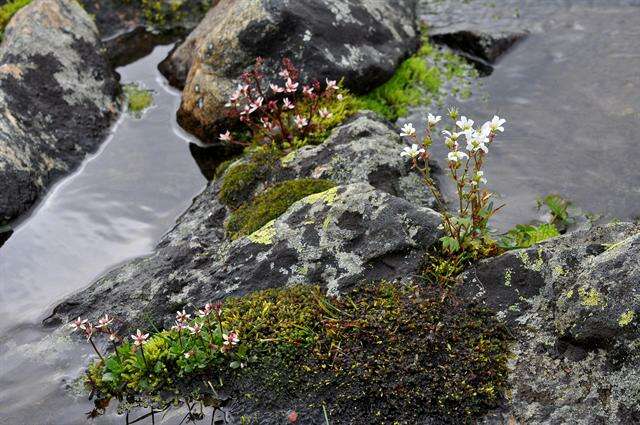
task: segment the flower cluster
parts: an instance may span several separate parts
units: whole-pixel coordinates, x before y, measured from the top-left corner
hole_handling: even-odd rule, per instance
[[[266,82],[263,70],[264,61],[259,57],[252,70],[244,73],[241,77],[241,82],[231,95],[226,105],[229,110],[229,117],[240,121],[249,133],[248,142],[245,135],[234,135],[228,130],[218,137],[223,142],[246,146],[254,142],[265,144],[273,144],[280,148],[286,148],[297,140],[302,140],[321,126],[321,121],[330,118],[332,114],[323,104],[329,100],[342,98],[337,81],[326,79],[324,84],[314,80],[307,85],[300,82],[300,73],[289,59],[284,59],[279,74],[280,82]]]
[[[96,324],[92,324],[86,319],[79,317],[68,325],[75,332],[79,332],[83,334],[91,345],[98,356],[103,359],[102,355],[95,344],[94,339],[95,336],[101,334],[107,335],[108,339],[116,349],[116,343],[122,340],[122,339],[113,328],[114,318],[106,314],[105,316],[100,318]]]
[[[443,130],[444,143],[449,151],[446,158],[450,177],[455,185],[457,196],[457,213],[453,214],[447,209],[434,181],[431,177],[428,162],[430,155],[428,150],[433,141],[433,134],[442,117],[428,114],[424,139],[419,142],[415,127],[409,122],[402,127],[400,135],[410,139],[413,143],[411,147],[405,147],[400,155],[409,158],[415,168],[423,174],[426,184],[439,203],[443,216],[443,228],[446,234],[442,239],[443,247],[451,253],[463,252],[474,255],[484,248],[495,245],[487,231],[488,219],[502,207],[495,208],[491,200],[492,194],[481,186],[487,183],[483,169],[486,156],[497,134],[503,132],[505,120],[495,116],[478,128],[474,127],[474,121],[464,116],[459,116],[457,109],[449,109],[449,116],[455,124],[453,131]]]

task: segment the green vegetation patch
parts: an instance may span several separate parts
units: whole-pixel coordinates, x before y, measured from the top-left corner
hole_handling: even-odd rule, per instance
[[[33,0],[10,0],[0,7],[0,42],[4,36],[4,31],[13,16],[21,9],[29,4]]]
[[[428,104],[440,101],[448,94],[457,95],[468,97],[470,93],[470,80],[477,78],[478,74],[473,66],[454,53],[432,45],[425,34],[422,40],[422,45],[418,52],[400,65],[391,79],[368,94],[358,98],[361,108],[375,111],[391,121],[395,121],[402,116],[407,115],[409,107]]]
[[[319,287],[305,286],[266,290],[227,300],[222,310],[220,324],[214,319],[198,318],[189,325],[201,324],[204,328],[199,336],[179,330],[162,331],[151,336],[141,351],[126,343],[103,361],[94,362],[89,368],[87,384],[97,397],[96,405],[103,410],[113,398],[160,407],[186,399],[212,400],[222,388],[246,411],[276,411],[298,405],[320,410],[325,403],[332,424],[351,423],[422,423],[428,416],[456,423],[466,423],[498,406],[507,388],[509,339],[505,330],[488,310],[477,307],[465,307],[464,303],[420,286],[400,286],[384,282],[359,286],[339,299],[327,296]],[[221,329],[237,331],[241,341],[230,351],[220,351]]]
[[[128,110],[131,114],[138,117],[141,116],[142,112],[151,106],[153,102],[153,92],[150,90],[144,89],[135,84],[127,84],[122,86],[127,100]]]
[[[286,181],[275,185],[258,195],[251,201],[245,204],[232,213],[226,223],[227,230],[233,239],[253,233],[261,228],[270,221],[275,219],[285,212],[293,203],[309,195],[325,191],[335,186],[335,183],[328,180],[310,179],[306,178]]]
[[[279,151],[271,147],[259,147],[247,154],[246,159],[234,164],[226,164],[226,170],[224,171],[222,185],[218,196],[221,202],[233,209],[238,208],[249,199],[251,193],[268,174],[281,154]]]
[[[537,226],[531,225],[517,225],[501,238],[499,245],[505,249],[528,248],[535,244],[542,242],[550,238],[561,235],[554,224],[548,223],[544,223]]]
[[[139,7],[148,23],[157,27],[162,27],[173,22],[177,22],[186,18],[188,13],[192,13],[197,12],[204,13],[211,7],[212,1],[210,0],[144,0],[122,0],[122,3]]]

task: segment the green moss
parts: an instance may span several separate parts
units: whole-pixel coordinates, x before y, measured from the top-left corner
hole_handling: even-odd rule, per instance
[[[430,43],[425,33],[420,50],[400,65],[391,79],[368,94],[357,99],[361,108],[373,110],[391,121],[395,121],[401,116],[407,115],[409,107],[429,104],[435,101],[440,101],[448,93],[444,93],[443,87],[447,84],[449,93],[463,97],[470,95],[469,80],[477,78],[478,74],[476,70],[462,58],[449,51],[436,47]]]
[[[202,13],[206,12],[211,6],[211,0],[193,0],[189,1],[183,0],[122,0],[122,3],[135,6],[139,8],[148,24],[160,28],[172,23],[185,19],[189,11],[193,12],[198,11]]]
[[[586,307],[597,307],[603,305],[604,301],[601,294],[597,290],[592,288],[580,287],[578,291],[582,305]]]
[[[142,113],[145,110],[151,106],[153,102],[153,94],[151,90],[144,89],[135,84],[127,84],[122,87],[127,100],[128,110],[132,115],[139,117]]]
[[[252,191],[268,173],[272,168],[279,156],[279,152],[270,148],[266,147],[264,148],[259,148],[248,154],[245,160],[229,166],[224,174],[219,196],[222,203],[232,208],[239,208],[250,196]]]
[[[296,179],[280,183],[268,189],[232,213],[226,223],[226,228],[232,239],[251,234],[282,214],[295,202],[312,194],[325,191],[335,186],[333,182],[327,180],[309,179]]]
[[[13,16],[21,9],[29,4],[32,0],[10,0],[0,7],[0,42],[4,36],[4,31]]]
[[[234,398],[240,411],[289,409],[293,403],[319,409],[325,403],[333,423],[418,423],[430,416],[454,423],[466,423],[498,406],[507,387],[509,340],[506,332],[489,311],[478,307],[468,307],[449,296],[443,300],[439,293],[420,286],[399,286],[385,282],[358,286],[338,299],[327,296],[319,287],[297,286],[284,289],[270,289],[227,300],[222,313],[222,328],[237,330],[242,341],[234,350],[223,353],[218,348],[214,350],[202,341],[218,345],[222,339],[216,319],[211,326],[203,319],[195,319],[204,325],[203,337],[195,337],[185,332],[163,331],[153,335],[144,347],[144,357],[127,342],[104,362],[97,362],[90,366],[87,383],[97,396],[97,405],[103,409],[111,398],[164,406],[179,399],[206,399],[213,390],[204,391],[201,382],[215,383]]]

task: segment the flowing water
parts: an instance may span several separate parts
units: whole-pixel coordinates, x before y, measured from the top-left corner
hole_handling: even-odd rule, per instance
[[[180,94],[169,88],[155,69],[170,47],[158,47],[150,56],[119,70],[124,81],[139,81],[155,91],[155,105],[140,121],[124,115],[103,148],[77,172],[60,183],[0,249],[0,424],[87,424],[83,415],[92,405],[73,383],[91,356],[88,345],[73,342],[61,332],[47,334],[38,324],[56,302],[91,282],[105,270],[133,256],[147,253],[205,184],[187,146],[188,138],[178,129],[174,118]],[[635,2],[510,1],[457,1],[449,16],[462,21],[472,16],[487,26],[513,25],[516,30],[526,28],[531,34],[501,59],[490,76],[483,79],[482,90],[488,96],[475,96],[458,106],[478,122],[496,113],[508,119],[506,134],[496,143],[486,170],[490,185],[507,205],[494,224],[501,229],[539,217],[534,200],[548,193],[560,193],[586,210],[620,218],[632,218],[640,214],[639,152],[640,94],[640,9]],[[94,422],[100,424],[123,424],[122,417],[112,412]],[[418,124],[425,111],[417,110],[408,119]],[[422,2],[426,18],[436,1]],[[477,14],[476,4],[490,5],[484,14]],[[436,154],[443,158],[445,149],[438,148]],[[174,416],[163,423],[179,423]]]
[[[154,104],[139,120],[125,113],[98,153],[86,161],[77,172],[61,181],[0,249],[0,424],[60,424],[87,423],[82,415],[92,407],[85,397],[76,397],[66,388],[87,362],[89,353],[84,344],[73,343],[63,335],[47,335],[38,324],[55,303],[69,294],[86,286],[106,270],[127,259],[150,252],[156,242],[173,224],[177,216],[188,207],[193,197],[203,189],[206,183],[190,152],[188,143],[194,140],[179,129],[174,117],[180,101],[180,93],[169,87],[155,67],[166,56],[172,46],[160,46],[144,59],[118,69],[123,83],[136,82],[154,91]]]
[[[536,198],[557,192],[585,211],[603,215],[605,219],[633,219],[640,216],[640,132],[640,2],[596,1],[536,1],[461,1],[446,11],[453,24],[475,19],[480,28],[528,30],[528,37],[503,56],[490,76],[482,79],[482,89],[486,96],[475,96],[457,105],[462,112],[478,122],[490,119],[494,113],[507,119],[506,132],[498,138],[491,152],[486,171],[490,189],[496,191],[505,207],[492,222],[500,230],[538,218]],[[425,110],[418,110],[407,119],[423,127]],[[436,142],[435,154],[438,159],[446,157],[446,147]],[[433,2],[425,2],[422,12],[428,22]],[[488,3],[491,7],[477,8]]]

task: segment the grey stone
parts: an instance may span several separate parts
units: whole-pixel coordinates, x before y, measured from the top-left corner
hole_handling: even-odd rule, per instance
[[[579,231],[556,238],[529,249],[509,252],[499,257],[482,262],[474,269],[465,274],[464,295],[494,308],[511,326],[514,336],[512,372],[510,376],[512,390],[505,407],[504,418],[514,417],[517,423],[629,424],[638,422],[640,395],[637,370],[640,364],[637,314],[640,310],[640,227],[630,223],[620,223]]]
[[[129,325],[140,323],[144,317],[165,325],[176,309],[188,304],[198,305],[211,300],[271,287],[279,287],[298,283],[323,285],[329,292],[336,293],[360,281],[385,279],[403,281],[417,272],[423,251],[439,240],[439,215],[420,203],[433,204],[427,197],[420,198],[418,191],[425,189],[413,184],[400,185],[412,175],[398,153],[402,146],[396,133],[386,124],[368,115],[362,115],[336,129],[322,145],[304,148],[277,164],[256,193],[266,186],[287,179],[313,176],[333,179],[341,185],[324,193],[308,197],[294,204],[281,216],[252,235],[231,241],[225,236],[224,223],[229,210],[217,200],[222,180],[213,181],[179,220],[177,225],[160,242],[152,255],[131,261],[108,273],[87,289],[71,297],[56,308],[48,323],[61,323],[79,315],[91,317],[108,312],[121,318]],[[340,164],[347,159],[353,160],[353,173],[347,173]],[[418,204],[409,201],[416,195]]]
[[[375,0],[259,0],[223,0],[210,10],[202,22],[160,68],[175,85],[184,86],[183,99],[178,115],[181,125],[205,141],[217,143],[218,127],[226,112],[224,106],[240,75],[252,66],[257,55],[267,59],[268,67],[267,77],[272,80],[276,78],[276,65],[282,58],[290,58],[301,71],[303,81],[311,79],[344,79],[345,86],[357,92],[365,92],[382,83],[392,76],[398,64],[418,47],[415,13],[415,0],[395,0],[382,2]]]
[[[0,187],[0,222],[12,220],[29,209],[43,192],[58,177],[69,172],[83,160],[87,153],[93,152],[105,138],[118,111],[117,96],[119,89],[109,64],[100,53],[100,45],[95,24],[78,3],[72,0],[43,0],[33,2],[18,12],[6,28],[0,51]]]

